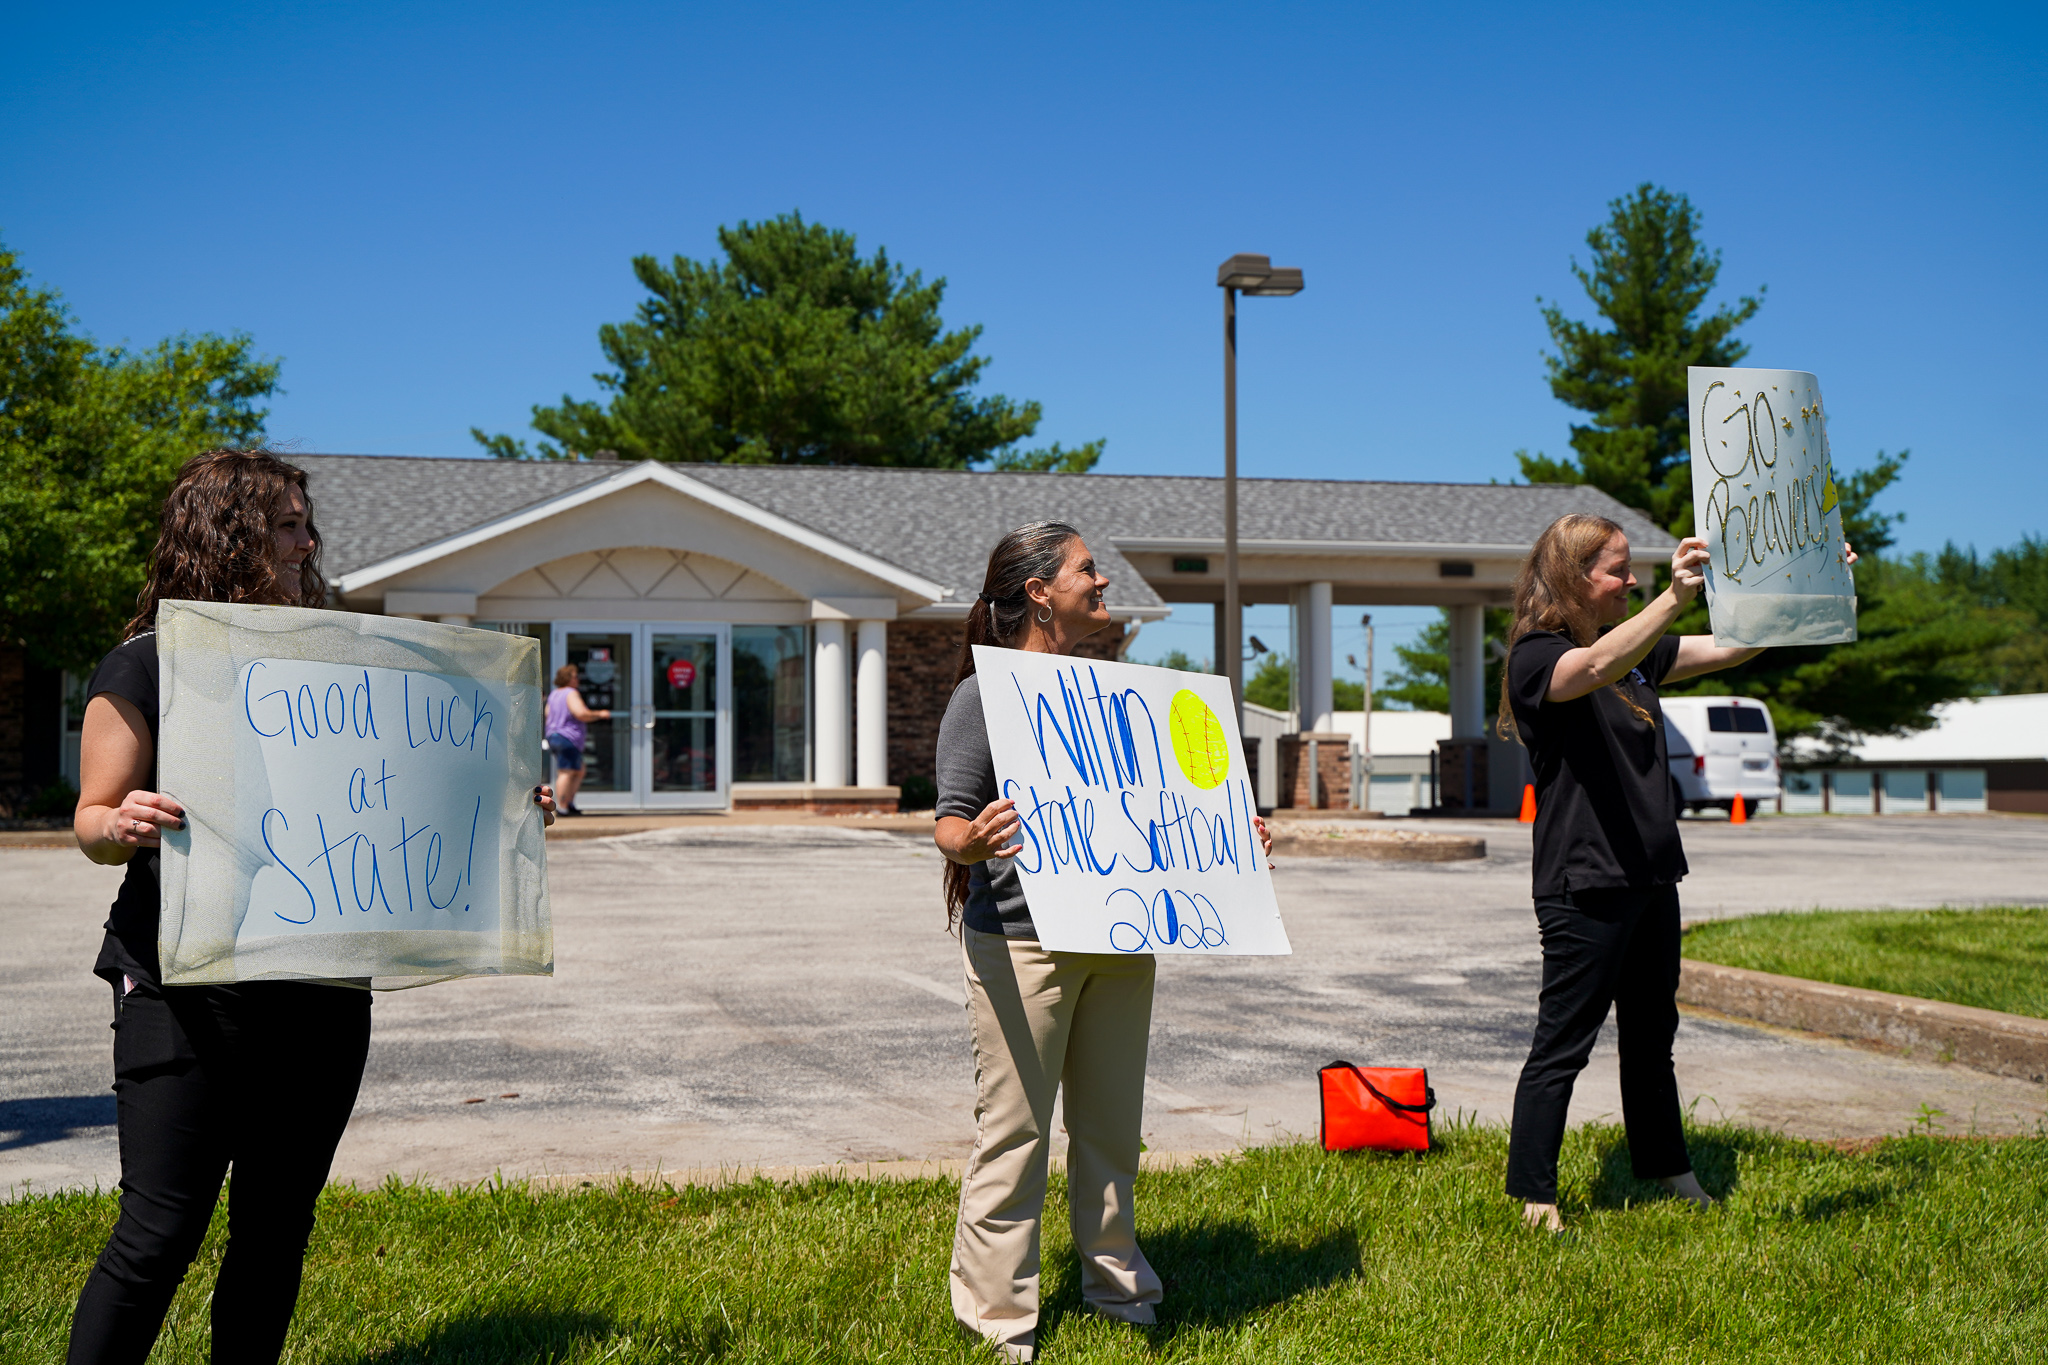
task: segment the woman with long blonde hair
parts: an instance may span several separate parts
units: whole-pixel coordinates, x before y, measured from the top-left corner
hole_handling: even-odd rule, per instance
[[[1611,1005],[1617,1017],[1623,1111],[1634,1173],[1702,1206],[1712,1202],[1693,1174],[1683,1138],[1672,1051],[1678,1021],[1679,925],[1678,882],[1686,873],[1659,701],[1661,687],[1739,664],[1762,651],[1718,646],[1711,637],[1666,634],[1701,589],[1709,552],[1701,538],[1684,538],[1671,557],[1672,584],[1631,617],[1628,595],[1637,585],[1623,528],[1602,516],[1576,513],[1559,518],[1539,536],[1518,577],[1497,724],[1502,737],[1518,737],[1527,748],[1536,778],[1533,894],[1544,956],[1537,1026],[1516,1093],[1506,1185],[1532,1225],[1559,1230],[1557,1167],[1570,1097]]]

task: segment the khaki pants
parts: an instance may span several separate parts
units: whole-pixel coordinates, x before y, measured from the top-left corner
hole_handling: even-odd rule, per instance
[[[977,1081],[977,1137],[964,1174],[950,1282],[954,1312],[963,1325],[1028,1359],[1039,1318],[1040,1224],[1045,1196],[1055,1091],[1064,1084],[1071,1227],[1081,1266],[1083,1298],[1091,1308],[1131,1322],[1150,1323],[1163,1291],[1136,1241],[1131,1198],[1139,1159],[1144,1079],[1155,971],[1152,955],[1049,953],[1036,942],[980,932],[961,928]]]

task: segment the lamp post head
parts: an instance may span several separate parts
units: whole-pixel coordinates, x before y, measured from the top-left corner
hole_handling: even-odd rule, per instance
[[[1222,287],[1248,291],[1261,284],[1273,273],[1269,256],[1254,254],[1240,253],[1232,256],[1218,267],[1217,284]]]
[[[1245,294],[1256,297],[1277,297],[1290,296],[1301,292],[1304,286],[1303,273],[1299,268],[1274,268],[1262,282],[1242,289]]]

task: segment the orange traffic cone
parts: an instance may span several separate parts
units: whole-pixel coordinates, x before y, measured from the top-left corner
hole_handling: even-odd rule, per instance
[[[1530,824],[1534,822],[1536,817],[1536,799],[1533,784],[1525,784],[1519,816],[1519,823]]]
[[[1731,822],[1738,825],[1747,823],[1747,817],[1745,805],[1742,797],[1738,792],[1733,801],[1731,811]]]

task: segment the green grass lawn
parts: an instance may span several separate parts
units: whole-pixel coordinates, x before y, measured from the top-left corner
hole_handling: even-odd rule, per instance
[[[1618,1129],[1574,1130],[1564,1152],[1566,1235],[1533,1234],[1500,1191],[1506,1139],[1501,1128],[1451,1127],[1429,1157],[1329,1156],[1307,1145],[1265,1149],[1228,1162],[1144,1175],[1138,1188],[1141,1237],[1168,1288],[1159,1326],[1148,1330],[1084,1318],[1059,1185],[1047,1213],[1045,1361],[1434,1361],[2023,1362],[2048,1356],[2048,1136],[1995,1141],[1911,1135],[1848,1152],[1735,1127],[1699,1126],[1688,1135],[1703,1183],[1726,1203],[1702,1214],[1632,1180]],[[287,1360],[332,1362],[976,1361],[990,1358],[955,1337],[944,1284],[958,1186],[932,1182],[754,1184],[717,1191],[626,1186],[541,1194],[516,1185],[448,1193],[398,1185],[325,1195]],[[59,1359],[74,1296],[115,1215],[110,1195],[32,1197],[0,1208],[0,1360]],[[205,1361],[207,1302],[225,1221],[223,1210],[154,1359]]]
[[[1696,927],[1685,936],[1683,955],[1702,961],[2039,1017],[2048,1019],[2048,909],[2007,907],[1977,910],[1887,911],[1827,911],[1767,914],[1713,922]]]

